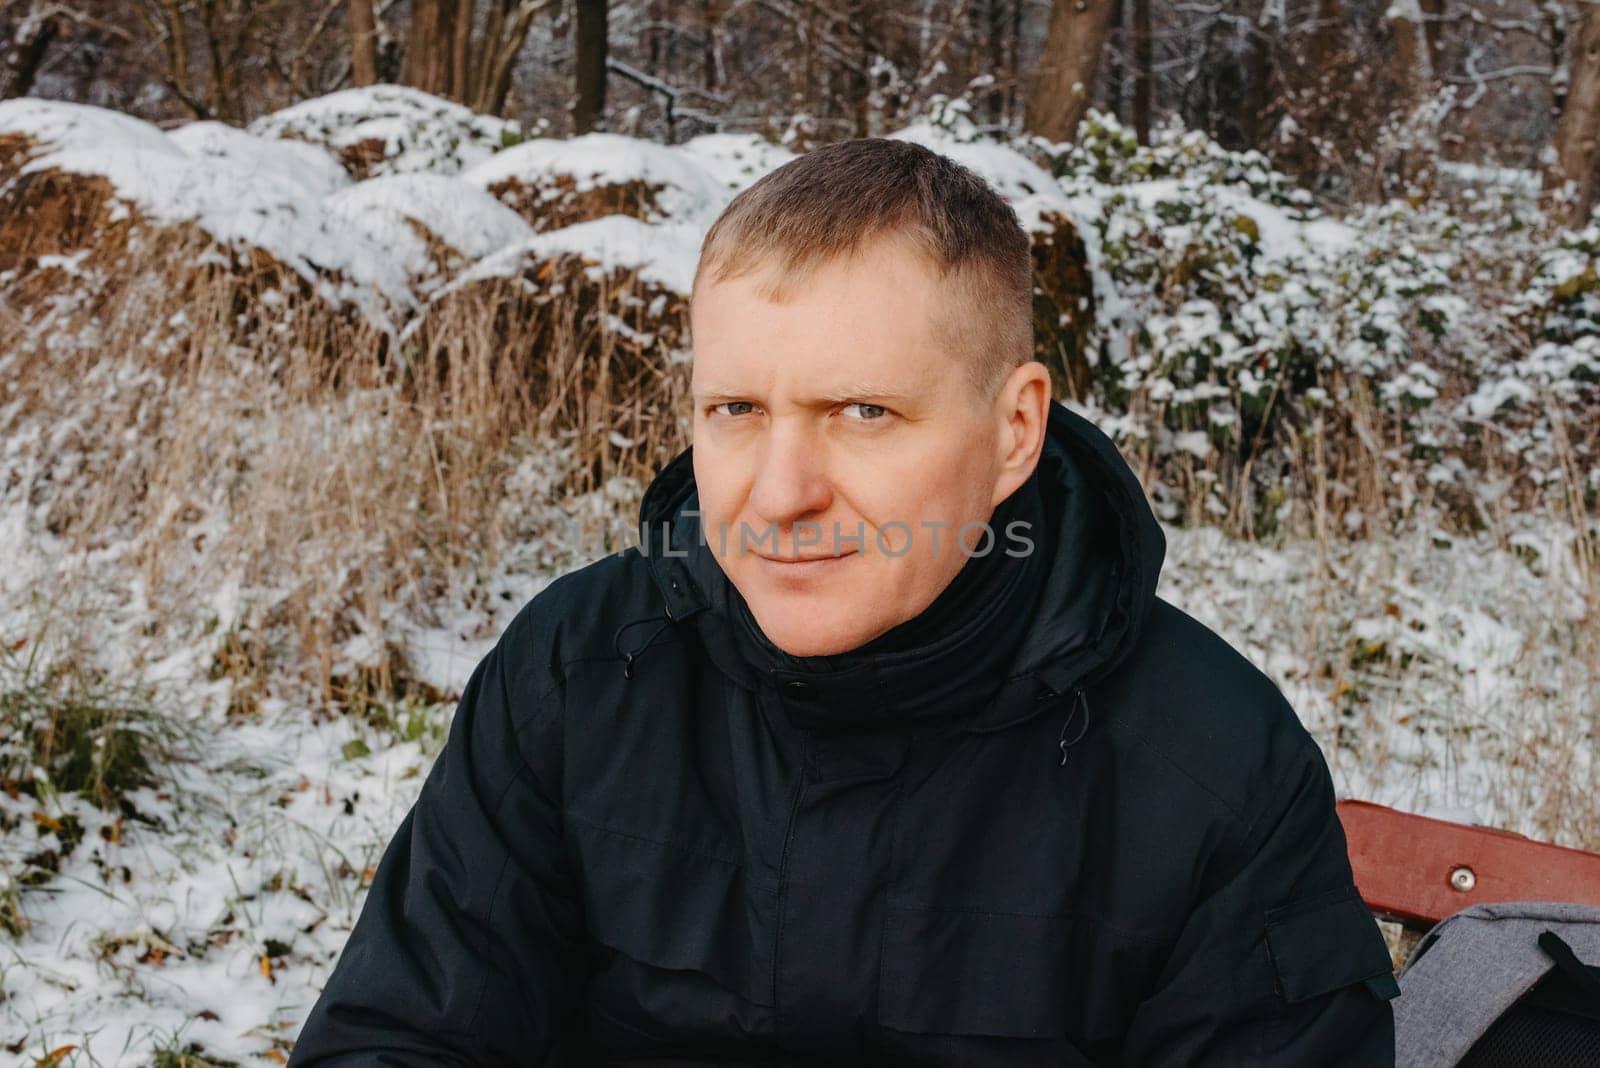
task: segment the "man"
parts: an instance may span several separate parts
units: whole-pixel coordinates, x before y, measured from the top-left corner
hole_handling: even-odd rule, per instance
[[[468,683],[444,750],[380,864],[359,922],[295,1049],[292,1065],[834,1063],[965,1065],[1210,1064],[1393,1064],[1392,977],[1382,938],[1354,888],[1325,761],[1274,683],[1207,628],[1154,595],[1165,542],[1137,480],[1104,434],[1050,398],[1048,372],[1032,358],[1030,245],[1011,208],[973,174],[911,142],[866,138],[822,147],[768,175],[735,198],[705,238],[692,306],[694,445],[660,471],[641,503],[641,545],[563,576],[525,606]]]

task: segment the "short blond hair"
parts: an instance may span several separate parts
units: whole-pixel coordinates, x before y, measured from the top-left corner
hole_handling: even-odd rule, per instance
[[[965,357],[972,385],[989,400],[1013,368],[1034,358],[1032,245],[1012,206],[979,176],[949,158],[912,142],[889,138],[859,138],[823,145],[773,170],[736,195],[708,231],[702,247],[691,297],[700,290],[702,276],[720,282],[769,265],[771,282],[759,291],[765,299],[781,302],[818,267],[880,235],[906,238],[954,291],[954,298],[934,328],[957,358]]]

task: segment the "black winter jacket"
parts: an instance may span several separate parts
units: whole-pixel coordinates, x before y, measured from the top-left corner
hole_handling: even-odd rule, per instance
[[[686,1064],[1167,1065],[1393,1065],[1392,978],[1384,941],[1354,887],[1325,759],[1275,684],[1212,631],[1154,594],[1166,544],[1139,484],[1108,437],[1079,415],[1053,403],[1039,472],[1061,533],[1011,670],[992,700],[931,719],[902,713],[936,698],[950,667],[933,657],[802,679],[740,656],[729,625],[730,584],[700,539],[689,449],[659,472],[641,505],[643,543],[559,578],[526,604],[470,678],[441,754],[382,859],[356,927],[294,1050],[291,1066]]]

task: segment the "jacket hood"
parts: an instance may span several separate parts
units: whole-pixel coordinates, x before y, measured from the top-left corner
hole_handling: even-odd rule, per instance
[[[1165,537],[1137,479],[1110,438],[1087,419],[1052,400],[1038,471],[1051,531],[1048,566],[1035,612],[1018,646],[1011,677],[1033,680],[1040,698],[1080,692],[1115,669],[1135,646],[1151,609],[1165,551]],[[665,602],[668,620],[675,624],[696,623],[717,666],[748,686],[758,684],[750,668],[730,653],[726,608],[732,586],[701,533],[691,445],[663,467],[647,488],[639,512],[641,552]],[[966,723],[973,730],[999,729],[1033,713],[997,704]],[[855,673],[840,686],[873,689]],[[937,672],[937,662],[919,666]],[[850,695],[841,687],[834,699]],[[878,681],[878,691],[893,691]]]

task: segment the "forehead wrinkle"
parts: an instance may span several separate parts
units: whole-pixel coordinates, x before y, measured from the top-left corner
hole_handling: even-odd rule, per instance
[[[918,399],[918,395],[903,389],[868,383],[860,383],[836,389],[830,389],[797,398],[794,403],[802,407],[829,405],[853,401],[901,403],[908,403]],[[749,400],[754,391],[719,386],[693,390],[694,397],[700,402],[717,401]]]

